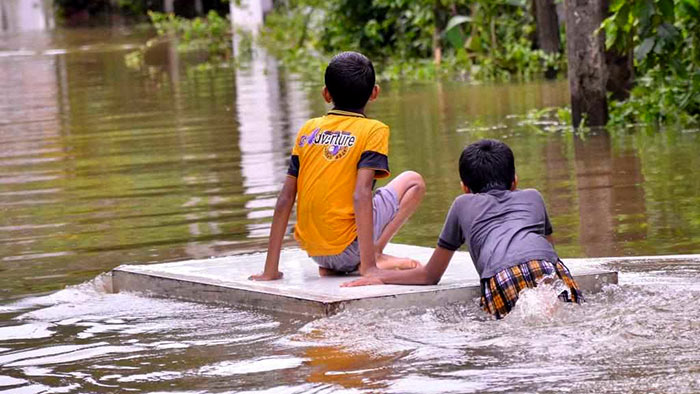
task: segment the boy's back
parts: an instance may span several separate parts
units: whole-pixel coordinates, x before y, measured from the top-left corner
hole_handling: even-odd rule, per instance
[[[560,279],[568,289],[561,291],[558,297],[565,301],[580,303],[583,299],[579,288],[568,269],[558,257],[549,238],[552,230],[541,195],[535,189],[517,190],[517,181],[513,151],[505,144],[496,140],[481,140],[471,144],[464,149],[459,160],[459,172],[463,194],[455,199],[448,214],[435,251],[426,266],[403,272],[380,271],[371,277],[350,282],[345,286],[354,286],[385,283],[400,284],[436,284],[444,273],[455,251],[467,242],[473,261],[481,279],[481,307],[488,313],[501,319],[511,311],[518,299],[521,289],[537,287],[540,283],[550,283],[556,278]]]
[[[558,256],[545,236],[552,234],[552,227],[547,215],[544,202],[539,192],[533,188],[524,190],[493,190],[483,193],[461,195],[456,198],[448,214],[437,245],[453,251],[466,242],[477,270],[482,278],[487,278],[506,268],[532,260],[544,260],[557,262]]]
[[[379,121],[367,119],[364,114],[365,106],[379,95],[380,89],[375,83],[374,67],[368,58],[357,52],[342,52],[331,59],[324,74],[325,85],[321,92],[326,103],[333,103],[334,108],[322,117],[309,120],[298,133],[292,152],[288,173],[275,206],[263,274],[250,276],[251,280],[276,280],[284,276],[279,270],[280,251],[294,203],[298,200],[295,238],[319,266],[319,274],[323,276],[344,274],[358,269],[363,276],[379,268],[413,269],[418,263],[408,258],[389,256],[382,251],[391,238],[415,211],[425,192],[425,185],[421,176],[415,172],[405,171],[383,187],[373,191],[375,179],[389,176],[388,158],[389,128]]]
[[[390,176],[387,159],[388,151],[389,127],[379,121],[365,118],[362,114],[344,111],[331,110],[327,115],[309,120],[300,130],[297,136],[293,150],[289,174],[297,177],[298,192],[297,221],[295,228],[295,237],[302,247],[312,256],[335,255],[341,253],[357,236],[357,232],[353,202],[353,192],[355,188],[358,168],[375,168],[375,179]]]

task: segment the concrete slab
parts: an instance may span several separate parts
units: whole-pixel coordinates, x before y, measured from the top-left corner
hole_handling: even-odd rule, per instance
[[[270,282],[256,282],[246,279],[252,274],[262,271],[265,257],[262,253],[149,265],[123,265],[112,270],[113,291],[126,291],[199,302],[225,303],[313,316],[329,316],[344,310],[364,308],[369,309],[403,307],[414,305],[430,307],[473,299],[480,296],[478,275],[467,252],[457,252],[438,286],[406,286],[392,285],[343,288],[339,285],[352,277],[319,277],[316,264],[299,248],[282,250],[280,269],[284,274],[284,279]],[[600,269],[600,259],[590,263],[583,258],[565,261],[584,292],[598,292],[604,285],[617,283],[617,273]],[[399,256],[407,256],[426,263],[434,249],[409,245],[389,244],[384,252]]]

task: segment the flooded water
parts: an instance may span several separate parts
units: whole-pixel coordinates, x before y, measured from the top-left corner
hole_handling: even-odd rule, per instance
[[[0,35],[0,371],[0,390],[19,392],[327,392],[592,392],[700,392],[700,292],[698,263],[613,264],[620,273],[620,284],[593,296],[581,307],[561,305],[547,318],[526,305],[499,323],[485,318],[475,300],[427,311],[416,309],[357,312],[316,320],[229,307],[203,305],[106,293],[100,274],[120,264],[158,262],[263,250],[276,196],[285,175],[286,161],[297,129],[305,120],[327,110],[319,94],[319,81],[304,81],[287,73],[273,59],[261,56],[242,69],[225,68],[209,70],[193,67],[197,57],[181,56],[167,43],[151,48],[140,67],[130,66],[124,57],[150,39],[150,31],[92,29]],[[544,132],[522,124],[530,109],[566,104],[566,81],[499,85],[444,83],[387,85],[368,113],[392,126],[390,162],[394,175],[409,168],[425,175],[428,191],[422,207],[394,241],[433,247],[449,205],[460,190],[456,162],[463,145],[482,137],[501,138],[513,148],[521,186],[538,188],[544,195],[554,225],[557,250],[564,257],[699,253],[700,244],[699,130],[670,129],[588,134],[581,139],[566,131]]]

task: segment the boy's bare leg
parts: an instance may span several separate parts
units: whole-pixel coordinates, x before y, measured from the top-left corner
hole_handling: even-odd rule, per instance
[[[399,209],[395,216],[385,227],[380,237],[375,243],[375,250],[377,254],[377,267],[383,269],[411,269],[416,267],[420,264],[414,260],[407,258],[402,258],[384,254],[383,250],[390,240],[414,213],[422,200],[426,190],[425,183],[421,175],[413,171],[407,171],[400,174],[390,182],[387,186],[389,186],[396,192],[399,204]]]

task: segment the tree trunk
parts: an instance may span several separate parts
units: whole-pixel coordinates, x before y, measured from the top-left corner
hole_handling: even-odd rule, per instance
[[[163,7],[165,13],[173,13],[174,11],[174,0],[164,0]]]
[[[607,91],[612,93],[612,98],[620,101],[625,100],[630,97],[630,92],[633,86],[634,77],[633,60],[632,52],[621,53],[615,49],[606,50],[606,65],[608,74],[606,87]]]
[[[538,47],[548,54],[556,54],[560,52],[561,48],[558,20],[554,0],[533,0],[533,9],[536,22],[537,41]],[[545,74],[546,78],[551,79],[556,78],[556,70],[550,67]]]
[[[441,33],[440,22],[440,16],[439,3],[436,3],[433,10],[434,24],[434,30],[432,39],[433,55],[433,59],[435,66],[439,67],[441,65],[442,51],[440,40]]]
[[[607,75],[604,48],[604,35],[595,33],[602,22],[605,13],[603,7],[602,0],[566,0],[567,45],[568,57],[568,73],[572,104],[572,117],[574,127],[578,127],[585,115],[587,126],[602,126],[606,124],[608,116],[606,94]]]
[[[608,75],[606,89],[612,93],[612,97],[616,100],[624,100],[629,98],[630,92],[633,86],[634,75],[633,56],[631,49],[625,52],[615,49],[610,49],[605,51],[605,56]],[[610,16],[609,9],[610,0],[603,0],[603,7],[606,16]]]

